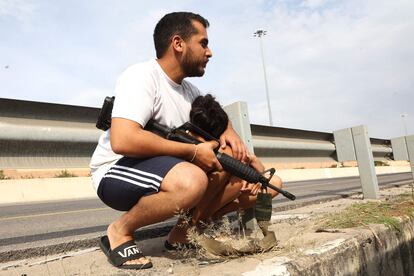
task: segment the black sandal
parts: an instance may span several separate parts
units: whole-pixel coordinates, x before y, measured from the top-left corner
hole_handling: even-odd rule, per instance
[[[150,262],[143,264],[134,264],[132,265],[128,264],[124,265],[124,263],[130,260],[135,260],[145,256],[142,253],[133,240],[128,241],[124,243],[112,250],[110,249],[110,245],[109,240],[107,236],[102,236],[99,243],[101,249],[107,257],[109,262],[114,266],[118,268],[125,269],[137,269],[135,270],[145,269],[153,267],[153,264]]]

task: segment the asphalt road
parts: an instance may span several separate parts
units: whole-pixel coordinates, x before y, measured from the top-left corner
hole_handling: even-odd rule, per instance
[[[32,204],[0,206],[0,261],[19,258],[16,254],[22,254],[29,249],[40,248],[47,250],[55,245],[70,244],[80,240],[93,240],[104,233],[109,223],[118,217],[121,213],[108,208],[97,199],[83,200],[50,202]],[[311,202],[323,201],[340,197],[346,197],[352,194],[362,191],[359,177],[348,177],[343,178],[290,182],[285,184],[285,189],[296,195],[297,199],[293,202],[279,195],[273,202],[274,209],[285,208],[290,205],[302,205]],[[408,184],[412,182],[412,173],[398,173],[400,174],[379,175],[378,180],[381,188]],[[146,238],[152,235],[164,235],[170,226],[175,220],[174,218],[157,225],[150,226],[137,233],[138,238]],[[158,232],[152,229],[158,228]]]

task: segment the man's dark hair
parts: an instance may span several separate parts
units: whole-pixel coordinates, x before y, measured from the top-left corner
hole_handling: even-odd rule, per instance
[[[192,104],[192,107],[190,113],[190,122],[199,127],[205,131],[211,134],[214,138],[219,138],[226,129],[228,124],[228,116],[227,114],[220,105],[210,93],[206,95],[197,97]]]
[[[209,25],[209,22],[204,18],[200,15],[189,12],[174,12],[165,15],[157,24],[154,30],[153,36],[156,53],[156,57],[160,58],[164,55],[168,48],[170,44],[170,40],[174,35],[178,35],[184,40],[186,40],[192,36],[192,35],[197,33],[197,29],[193,26],[192,21],[194,20],[200,22],[206,29]]]

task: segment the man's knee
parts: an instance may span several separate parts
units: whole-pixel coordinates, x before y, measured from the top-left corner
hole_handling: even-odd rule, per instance
[[[182,178],[178,181],[177,190],[182,193],[184,191],[190,196],[194,196],[200,199],[204,194],[207,188],[208,184],[208,178],[205,172],[200,168],[190,163],[190,168],[188,168],[188,172],[183,174]]]
[[[204,193],[206,189],[208,184],[208,180],[207,176],[203,170],[195,165],[187,162],[181,162],[175,166],[168,172],[163,181],[160,188],[164,191],[175,193],[180,193],[183,197],[200,198]]]

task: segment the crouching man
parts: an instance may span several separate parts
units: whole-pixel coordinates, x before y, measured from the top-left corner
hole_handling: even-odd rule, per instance
[[[107,256],[110,263],[120,268],[141,269],[152,267],[151,261],[145,257],[134,242],[133,234],[138,228],[163,221],[173,216],[179,210],[188,210],[196,206],[202,199],[210,182],[206,172],[223,170],[213,151],[218,146],[216,142],[207,142],[196,145],[169,141],[143,129],[150,119],[170,127],[181,125],[188,121],[192,102],[201,92],[184,78],[202,76],[212,53],[208,46],[208,38],[206,29],[209,25],[208,21],[200,15],[187,12],[178,12],[165,15],[157,24],[154,31],[154,41],[157,58],[130,67],[124,71],[117,81],[111,127],[100,137],[98,145],[92,157],[91,164],[93,182],[100,199],[111,208],[125,212],[122,216],[110,224],[107,230],[107,235],[101,238],[100,243],[101,248]],[[247,153],[246,148],[229,123],[219,139],[223,149],[230,145],[234,157],[240,160],[246,159]],[[169,243],[185,242],[185,232],[175,227],[169,235]]]

